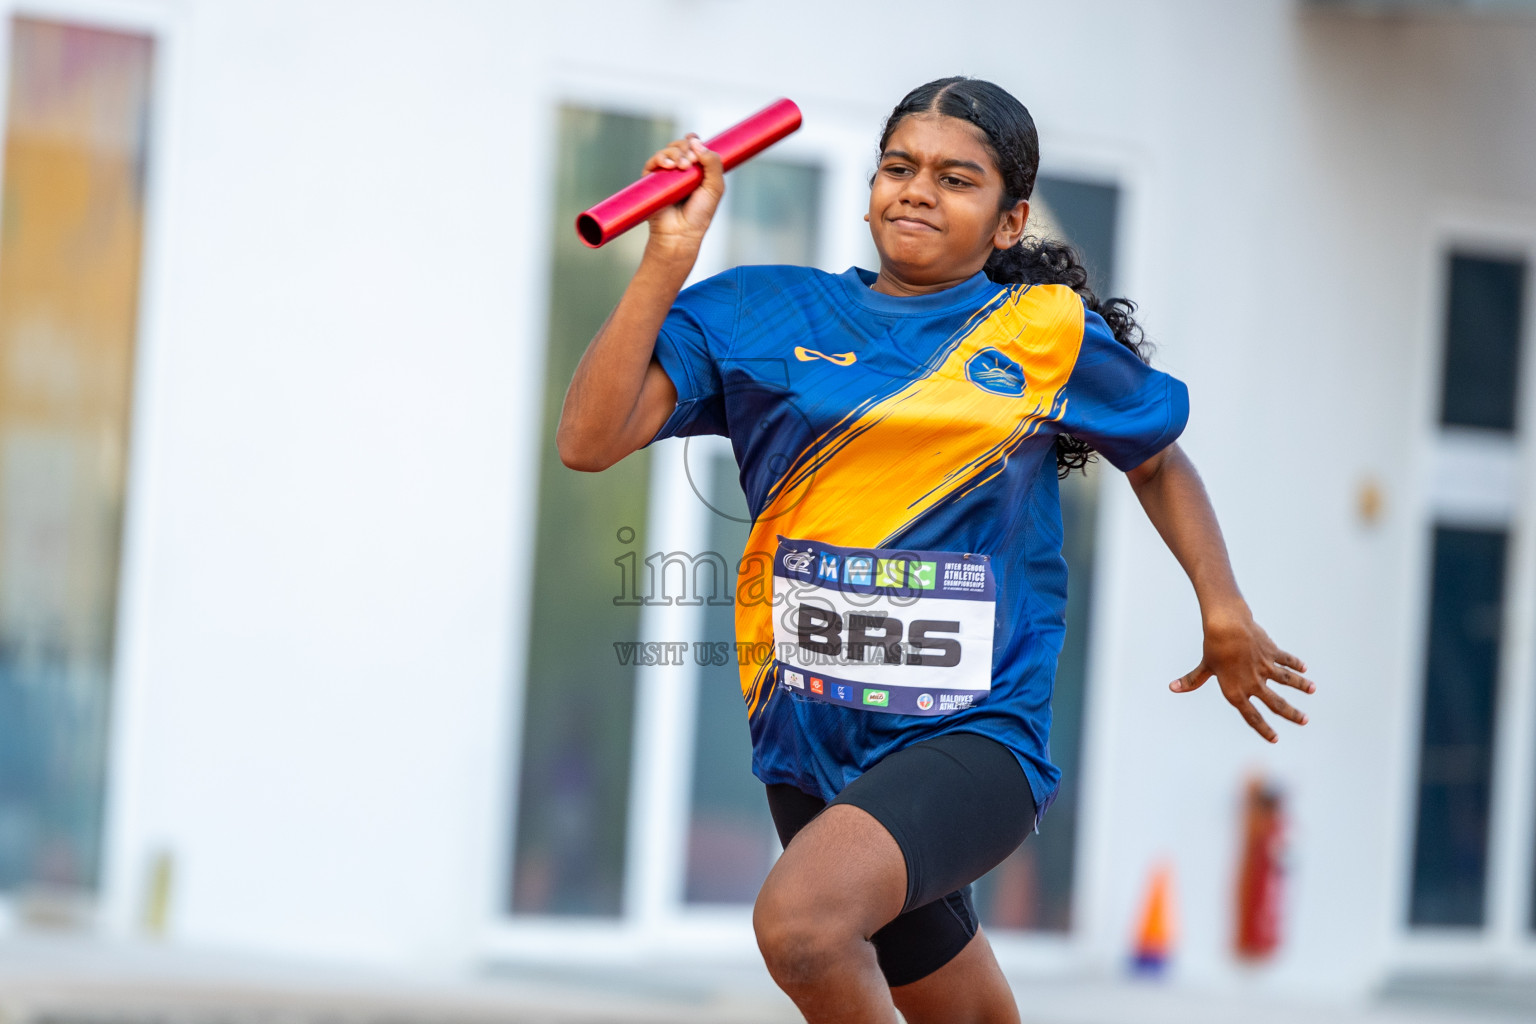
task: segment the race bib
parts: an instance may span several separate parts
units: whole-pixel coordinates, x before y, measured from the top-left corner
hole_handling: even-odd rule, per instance
[[[982,554],[840,547],[815,541],[780,538],[774,563],[775,644],[780,685],[795,695],[869,711],[926,716],[945,715],[975,705],[990,692],[996,591],[989,557]]]

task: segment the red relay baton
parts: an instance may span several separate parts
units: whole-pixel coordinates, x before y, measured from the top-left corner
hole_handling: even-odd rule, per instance
[[[703,183],[703,169],[697,162],[685,169],[665,168],[650,172],[636,182],[580,214],[576,220],[576,230],[583,243],[592,248],[598,248],[645,220],[660,209],[683,200]],[[779,100],[705,142],[705,147],[721,156],[724,169],[728,171],[796,131],[802,124],[801,110],[789,98]]]

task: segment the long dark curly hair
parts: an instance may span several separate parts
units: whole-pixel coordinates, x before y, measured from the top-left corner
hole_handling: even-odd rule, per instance
[[[886,119],[878,148],[882,154],[895,130],[904,118],[917,114],[940,114],[965,120],[980,129],[1003,178],[1004,192],[999,208],[1005,210],[1032,196],[1039,163],[1038,133],[1028,110],[1005,90],[988,81],[959,76],[932,81],[909,92]],[[1058,284],[1070,287],[1081,297],[1087,309],[1102,316],[1115,338],[1144,362],[1150,362],[1152,346],[1133,316],[1137,305],[1122,296],[1100,300],[1089,285],[1089,275],[1076,249],[1060,240],[1028,235],[1010,249],[993,251],[983,270],[992,281],[1003,284]],[[1064,433],[1056,438],[1057,474],[1063,478],[1074,469],[1083,470],[1096,454],[1091,444]]]

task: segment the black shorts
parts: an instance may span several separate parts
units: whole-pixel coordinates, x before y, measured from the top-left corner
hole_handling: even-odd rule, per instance
[[[976,734],[954,732],[894,752],[850,784],[831,803],[859,806],[883,825],[901,848],[907,869],[907,895],[901,914],[870,937],[889,986],[914,983],[953,960],[977,932],[978,923],[969,885],[1011,854],[1033,828],[1035,806],[1028,782],[1014,755],[999,742]],[[767,786],[771,815],[784,846],[828,804],[785,783]]]

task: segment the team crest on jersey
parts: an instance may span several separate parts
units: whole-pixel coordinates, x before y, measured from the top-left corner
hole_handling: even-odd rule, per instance
[[[1023,370],[1018,364],[994,347],[988,347],[976,353],[966,364],[966,377],[975,385],[988,392],[1011,397],[1023,396],[1026,388],[1026,378]]]

